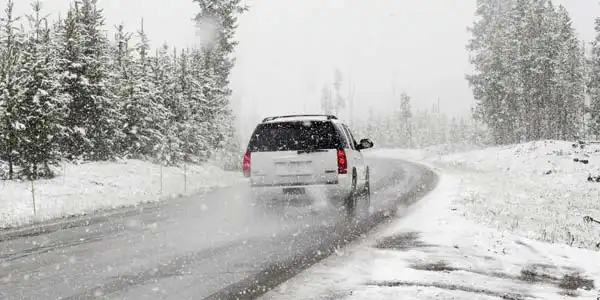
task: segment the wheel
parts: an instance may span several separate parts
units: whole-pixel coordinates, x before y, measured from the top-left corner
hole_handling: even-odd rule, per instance
[[[354,171],[353,169],[352,178],[351,190],[344,204],[346,211],[346,216],[354,218],[356,215],[356,211],[358,196],[359,196],[357,192],[357,177],[355,169]]]
[[[366,178],[364,185],[359,191],[357,185],[357,178],[355,170],[353,173],[352,182],[352,186],[350,194],[346,200],[345,204],[346,208],[347,217],[357,220],[363,219],[369,216],[369,211],[371,199],[370,174],[369,168],[367,169]]]
[[[361,199],[364,206],[363,207],[363,213],[367,216],[369,215],[369,211],[371,203],[371,197],[370,176],[370,171],[368,167],[366,170],[366,179],[364,187],[363,187],[361,195],[362,199]]]
[[[369,211],[371,199],[370,177],[370,173],[368,167],[366,173],[365,183],[357,195],[355,211],[356,216],[360,219],[363,219],[369,216]]]

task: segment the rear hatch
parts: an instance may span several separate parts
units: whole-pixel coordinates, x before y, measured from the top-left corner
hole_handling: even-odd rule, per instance
[[[290,122],[276,122],[260,124],[255,130],[250,140],[247,151],[251,157],[251,183],[256,186],[290,186],[297,185],[330,184],[337,183],[338,174],[337,151],[341,142],[335,126],[329,121],[294,121]]]

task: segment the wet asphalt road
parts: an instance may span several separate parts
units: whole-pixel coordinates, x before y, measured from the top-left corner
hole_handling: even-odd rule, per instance
[[[77,227],[39,235],[0,241],[0,299],[253,299],[335,251],[384,220],[398,203],[414,201],[434,185],[435,176],[423,167],[396,160],[370,159],[372,173],[371,178],[373,191],[371,216],[358,224],[350,223],[342,214],[330,207],[301,207],[287,208],[282,212],[268,211],[247,200],[247,187],[242,184],[203,195],[176,200],[167,205],[148,208],[127,216],[118,216],[87,226]]]

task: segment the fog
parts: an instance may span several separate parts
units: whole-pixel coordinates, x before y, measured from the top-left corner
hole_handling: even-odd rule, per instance
[[[237,63],[232,75],[233,103],[243,134],[247,133],[258,119],[266,115],[305,112],[319,112],[321,91],[324,85],[332,83],[335,67],[341,71],[344,79],[342,90],[345,94],[352,85],[355,90],[355,116],[365,118],[370,108],[376,112],[394,109],[398,103],[394,99],[404,91],[412,97],[414,107],[429,107],[439,99],[442,111],[450,115],[468,115],[473,102],[471,92],[464,77],[470,70],[465,44],[470,36],[466,29],[473,21],[475,0],[452,1],[448,0],[374,0],[247,0],[250,10],[239,18]],[[179,48],[198,45],[208,34],[198,31],[192,19],[197,8],[191,0],[101,0],[98,4],[105,10],[107,29],[111,30],[117,24],[123,22],[130,31],[136,31],[143,16],[146,30],[154,46],[166,42]],[[593,19],[600,15],[600,6],[594,1],[568,0],[555,0],[554,4],[564,4],[570,12],[581,38],[588,41],[594,38]],[[43,0],[48,15],[56,16],[68,8],[70,0]],[[17,0],[16,5],[17,14],[28,13],[28,1]],[[7,0],[0,0],[0,5],[5,6]]]

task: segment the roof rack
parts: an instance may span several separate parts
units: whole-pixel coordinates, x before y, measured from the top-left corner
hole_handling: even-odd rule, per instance
[[[335,120],[339,119],[334,115],[320,114],[301,114],[299,115],[289,115],[277,116],[267,117],[262,120],[262,122],[266,122],[271,121],[282,118],[301,117],[326,117],[328,121],[329,120]]]

